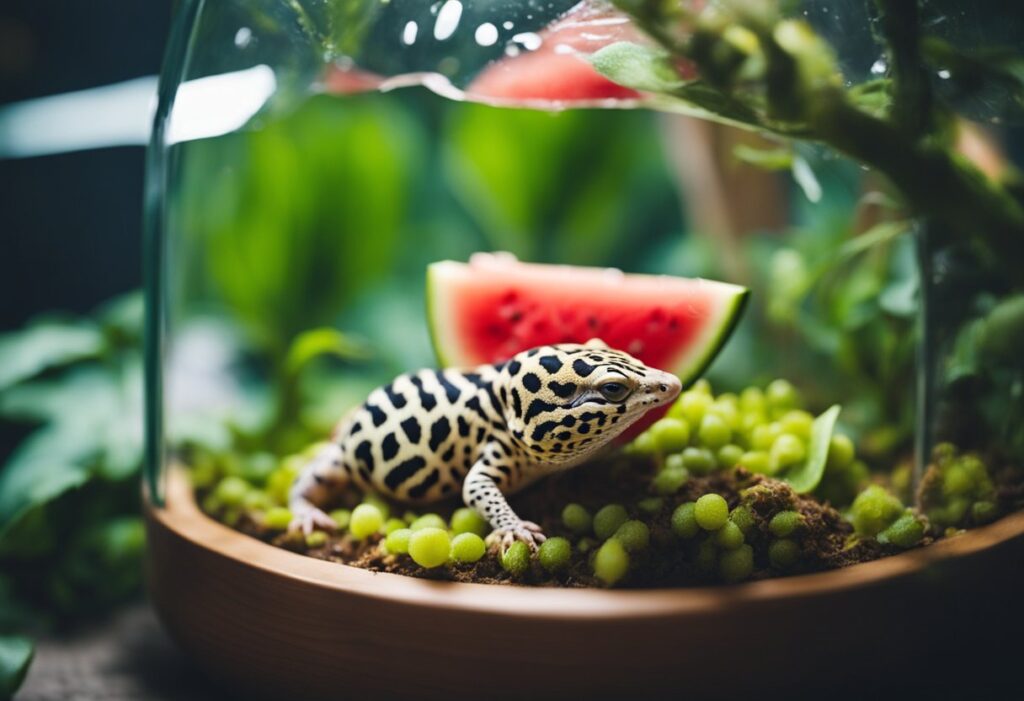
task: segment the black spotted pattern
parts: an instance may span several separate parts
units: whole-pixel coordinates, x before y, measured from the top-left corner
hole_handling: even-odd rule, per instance
[[[414,417],[410,417],[402,421],[400,425],[409,440],[411,444],[415,445],[419,444],[422,433],[421,426],[418,420]]]

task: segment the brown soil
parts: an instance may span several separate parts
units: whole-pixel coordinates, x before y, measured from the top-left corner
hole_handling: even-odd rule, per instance
[[[787,484],[738,469],[690,479],[678,493],[666,498],[654,513],[642,513],[636,503],[649,497],[650,463],[622,459],[606,464],[598,464],[547,479],[510,500],[518,514],[541,525],[548,536],[566,536],[576,545],[580,539],[567,531],[560,519],[561,510],[569,502],[581,503],[593,513],[608,502],[625,504],[632,517],[642,518],[651,528],[651,545],[645,552],[633,555],[629,575],[619,586],[640,588],[690,586],[719,582],[716,572],[702,572],[694,563],[700,537],[683,542],[670,529],[670,516],[677,505],[711,492],[724,496],[732,509],[743,500],[754,515],[754,525],[746,535],[746,542],[754,548],[755,564],[753,579],[821,571],[872,560],[897,551],[870,540],[854,539],[851,526],[836,510],[809,497],[796,494]],[[534,558],[530,572],[513,578],[491,553],[473,565],[450,564],[430,570],[418,566],[407,556],[383,555],[377,546],[382,535],[358,541],[347,534],[331,535],[324,546],[308,549],[302,536],[268,533],[249,520],[237,525],[249,534],[282,547],[311,556],[373,570],[447,581],[574,587],[599,586],[590,566],[589,556],[599,544],[595,540],[587,553],[576,547],[570,568],[557,575],[546,573]],[[767,525],[771,518],[783,509],[800,511],[804,523],[792,537],[801,547],[800,563],[783,572],[769,566],[767,551],[772,538]],[[435,505],[428,509],[447,518],[460,504],[454,501]],[[405,508],[395,504],[392,513],[401,514]]]

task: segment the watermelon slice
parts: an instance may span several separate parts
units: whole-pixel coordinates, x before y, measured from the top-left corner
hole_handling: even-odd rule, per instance
[[[676,373],[685,387],[697,379],[722,347],[738,320],[749,294],[746,287],[700,279],[630,274],[611,269],[521,263],[509,254],[477,254],[467,263],[443,261],[429,265],[427,273],[427,312],[434,348],[442,365],[467,367],[502,361],[533,346],[564,342],[584,342],[596,336],[613,348],[624,350],[650,366]]]
[[[509,55],[491,64],[465,89],[468,98],[490,103],[517,105],[539,103],[555,106],[571,103],[577,106],[636,100],[641,95],[634,90],[617,84],[599,74],[590,64],[586,57],[604,46],[620,41],[639,40],[640,35],[625,16],[603,6],[582,3],[537,35],[524,35],[536,43],[527,50]]]

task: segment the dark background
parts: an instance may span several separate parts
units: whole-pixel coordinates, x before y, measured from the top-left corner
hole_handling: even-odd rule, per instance
[[[4,240],[0,263],[0,331],[11,330],[43,310],[89,311],[104,299],[141,285],[140,247],[143,153],[141,147],[117,147],[78,153],[0,161],[0,234]],[[0,105],[36,97],[89,88],[158,73],[170,22],[173,0],[5,0],[0,5]]]

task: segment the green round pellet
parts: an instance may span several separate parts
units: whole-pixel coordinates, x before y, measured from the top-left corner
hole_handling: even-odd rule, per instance
[[[386,520],[381,530],[385,534],[389,534],[393,531],[406,528],[406,524],[404,520],[397,518],[391,518]]]
[[[511,574],[516,575],[522,575],[529,569],[530,557],[531,553],[529,547],[523,541],[515,541],[502,553],[501,560],[502,567]]]
[[[783,538],[783,539],[774,540],[769,546],[768,551],[769,560],[772,566],[778,569],[787,569],[791,567],[800,559],[801,551],[799,545],[792,540]]]
[[[801,410],[791,410],[782,416],[779,422],[783,432],[795,435],[805,441],[809,439],[814,420],[814,417],[808,412]]]
[[[799,512],[789,510],[779,512],[773,516],[769,523],[769,529],[773,535],[779,538],[784,538],[788,537],[794,533],[801,523],[802,518]]]
[[[711,449],[716,450],[729,443],[731,439],[731,431],[729,426],[726,421],[718,414],[708,412],[702,419],[698,433],[698,440],[705,446]]]
[[[749,440],[751,450],[766,451],[770,450],[775,441],[782,433],[781,425],[775,421],[771,423],[758,425],[751,430]]]
[[[628,520],[628,514],[625,508],[619,504],[610,504],[603,507],[594,515],[593,522],[593,530],[598,539],[603,540],[610,538],[620,526]]]
[[[408,551],[413,560],[420,566],[428,569],[440,566],[446,562],[450,553],[450,539],[446,530],[434,527],[426,527],[411,532],[408,544]]]
[[[924,536],[925,530],[924,523],[913,514],[908,512],[903,515],[877,535],[877,540],[884,544],[892,544],[901,548],[909,548],[918,544]]]
[[[851,507],[852,521],[856,532],[863,536],[875,536],[891,524],[903,514],[904,508],[899,499],[890,493],[882,486],[872,484],[865,489],[855,498]],[[962,499],[950,499],[947,508],[960,517],[967,510],[969,502]]]
[[[464,533],[473,533],[481,537],[485,536],[491,530],[487,520],[474,509],[469,507],[463,507],[456,510],[451,517],[451,528],[453,532],[457,534]]]
[[[799,395],[795,387],[789,382],[783,379],[777,379],[769,384],[765,391],[765,398],[773,410],[786,410],[798,408],[800,403]]]
[[[201,503],[201,509],[208,514],[213,514],[219,511],[222,507],[221,503],[214,492],[211,492],[204,497]]]
[[[272,500],[267,493],[258,489],[251,489],[243,498],[242,505],[245,510],[251,512],[267,510],[273,506]]]
[[[832,471],[843,470],[852,463],[855,456],[855,448],[851,439],[847,436],[843,434],[835,434],[831,437],[827,456],[826,469]]]
[[[712,397],[707,393],[691,389],[681,394],[678,403],[680,407],[680,414],[692,425],[699,425],[706,411],[712,405],[713,401]]]
[[[651,497],[639,500],[636,504],[638,510],[649,515],[654,515],[660,512],[664,506],[665,500],[661,497]]]
[[[699,532],[700,527],[696,519],[695,512],[696,504],[693,502],[687,502],[676,507],[671,517],[671,526],[674,533],[683,538],[692,538]]]
[[[330,518],[334,521],[339,530],[344,530],[349,526],[352,512],[348,509],[340,508],[342,509],[335,509],[329,513]]]
[[[652,434],[649,430],[642,433],[633,440],[628,446],[630,452],[640,455],[652,455],[658,452],[658,443]]]
[[[221,504],[225,506],[239,506],[251,488],[249,484],[242,477],[230,476],[222,479],[215,488],[214,493]]]
[[[560,537],[552,537],[543,542],[538,551],[538,559],[542,567],[549,572],[556,572],[564,569],[569,565],[572,553],[572,545],[567,539]]]
[[[390,517],[390,504],[379,495],[374,493],[366,493],[363,499],[363,503],[369,504],[375,506],[381,514],[382,518],[386,520]]]
[[[628,552],[639,552],[644,550],[649,546],[650,540],[650,531],[648,526],[640,520],[630,520],[622,524],[615,532],[613,537],[621,542]]]
[[[728,521],[729,509],[726,500],[718,494],[707,494],[700,497],[695,504],[695,517],[699,525],[705,530],[711,531],[721,529]]]
[[[409,545],[412,533],[411,529],[405,528],[399,528],[388,533],[385,541],[385,545],[389,553],[394,554],[407,554],[409,551]]]
[[[739,397],[739,404],[741,409],[746,412],[753,413],[764,413],[766,406],[766,400],[764,394],[760,388],[754,387],[748,387],[742,391]]]
[[[769,456],[766,452],[759,450],[745,452],[742,457],[739,464],[747,470],[756,474],[769,474],[771,470],[771,461]]]
[[[411,524],[420,516],[416,512],[411,510],[408,510],[403,513],[402,518],[407,524]]]
[[[630,563],[629,554],[621,542],[614,538],[606,541],[598,550],[594,558],[593,567],[595,575],[607,585],[613,585],[622,579],[628,571]]]
[[[700,572],[709,573],[713,571],[718,559],[718,549],[715,544],[712,536],[701,542],[698,547],[695,558],[695,565]]]
[[[679,418],[666,417],[653,424],[649,430],[657,444],[659,452],[668,453],[679,452],[687,446],[690,438],[690,427],[686,420]]]
[[[585,537],[579,540],[576,545],[577,551],[584,554],[590,551],[598,545],[596,539]]]
[[[586,508],[579,504],[575,503],[570,503],[563,508],[561,516],[563,523],[571,532],[580,535],[586,534],[591,532],[592,524],[592,516]]]
[[[750,545],[743,545],[736,549],[722,552],[719,558],[719,571],[722,577],[726,582],[735,583],[746,579],[752,574],[754,565],[753,550]]]
[[[771,448],[770,457],[772,469],[776,472],[790,466],[802,463],[806,457],[806,445],[799,437],[790,433],[783,433],[776,439]]]
[[[706,412],[705,419],[711,414],[723,421],[727,428],[731,431],[739,427],[741,420],[741,414],[739,409],[738,402],[734,398],[730,400],[726,399],[727,395],[721,395]]]
[[[651,483],[651,487],[656,494],[663,495],[670,495],[675,493],[685,485],[689,477],[689,472],[683,465],[666,465],[661,471],[656,474]]]
[[[429,513],[418,517],[410,524],[409,528],[414,532],[426,528],[438,528],[443,530],[447,530],[448,524],[442,517],[434,513]]]
[[[716,461],[714,455],[707,448],[688,447],[683,451],[682,456],[684,466],[692,473],[701,475],[706,474],[712,471],[716,468]]]
[[[715,541],[718,546],[728,550],[732,550],[741,546],[745,542],[744,534],[737,524],[731,521],[727,521],[722,527],[715,532]]]
[[[481,536],[473,532],[461,532],[452,539],[450,547],[450,557],[457,562],[464,563],[473,563],[479,561],[485,553],[486,547],[484,540]]]
[[[702,377],[695,382],[689,389],[691,391],[704,394],[710,396],[712,395],[712,385],[708,379]]]
[[[725,468],[731,468],[741,463],[744,451],[739,445],[733,444],[728,444],[721,447],[717,453],[717,462],[720,467]]]
[[[947,468],[943,476],[942,489],[944,494],[948,496],[958,496],[965,495],[971,492],[973,487],[973,481],[968,471],[964,469],[959,465],[954,465]]]
[[[739,505],[730,512],[729,519],[731,522],[736,524],[746,537],[754,528],[756,524],[755,518],[751,510],[746,505]]]
[[[973,521],[977,524],[985,524],[994,520],[999,514],[999,508],[996,503],[989,501],[978,501],[973,504],[971,509]]]
[[[327,543],[328,537],[326,533],[322,531],[314,531],[306,536],[305,541],[307,548],[319,548]]]
[[[266,528],[274,530],[283,530],[287,528],[293,519],[293,514],[287,507],[272,507],[265,512],[263,516],[263,524]]]
[[[352,512],[349,525],[349,529],[352,536],[358,540],[362,540],[370,535],[379,531],[384,521],[383,516],[377,507],[371,504],[365,503],[360,503]]]

